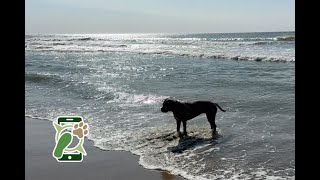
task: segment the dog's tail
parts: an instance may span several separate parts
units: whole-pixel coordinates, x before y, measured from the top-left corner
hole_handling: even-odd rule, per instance
[[[213,103],[222,111],[225,112],[227,110],[222,109],[217,103]]]

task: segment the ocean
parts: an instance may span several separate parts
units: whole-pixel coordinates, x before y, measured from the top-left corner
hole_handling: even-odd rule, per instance
[[[93,141],[95,146],[104,150],[127,151],[140,156],[139,164],[148,169],[159,169],[191,179],[295,179],[295,32],[258,32],[254,33],[184,33],[174,34],[170,33],[150,34],[69,34],[25,35],[25,116],[53,121],[59,116],[82,116],[89,125],[90,129],[89,139]],[[218,137],[211,140],[210,126],[204,114],[189,121],[187,125],[188,137],[180,139],[176,137],[176,124],[172,113],[161,113],[163,99],[171,98],[184,102],[200,100],[208,100],[219,104],[226,112],[218,111],[216,117]]]

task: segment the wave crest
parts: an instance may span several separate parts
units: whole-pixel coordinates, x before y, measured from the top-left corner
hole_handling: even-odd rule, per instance
[[[73,95],[79,98],[84,99],[106,100],[107,101],[114,99],[115,97],[112,92],[107,92],[98,90],[93,84],[89,83],[63,79],[61,76],[57,75],[50,74],[32,73],[26,73],[25,76],[25,81],[32,83],[41,84],[47,86],[53,87],[54,88],[58,91],[66,91],[67,93],[68,94]]]
[[[277,41],[295,41],[295,36],[287,36],[283,37],[278,37],[274,39]]]

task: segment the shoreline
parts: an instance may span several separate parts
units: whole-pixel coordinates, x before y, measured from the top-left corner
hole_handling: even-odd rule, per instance
[[[146,180],[150,179],[157,180],[185,180],[183,177],[174,175],[162,170],[152,170],[146,169],[139,164],[138,165],[139,156],[123,151],[105,151],[93,146],[93,141],[85,139],[84,147],[88,155],[84,157],[82,163],[58,163],[52,156],[52,151],[55,145],[54,138],[55,131],[53,127],[51,127],[49,121],[38,119],[34,119],[29,117],[25,117],[25,178],[30,180],[45,179],[49,180],[64,179],[96,179],[94,180],[103,179],[115,179]]]

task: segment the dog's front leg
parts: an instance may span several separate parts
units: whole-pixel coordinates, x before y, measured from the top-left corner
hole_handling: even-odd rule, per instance
[[[177,128],[177,133],[180,138],[182,135],[180,131],[181,120],[180,122],[180,120],[176,120]]]

